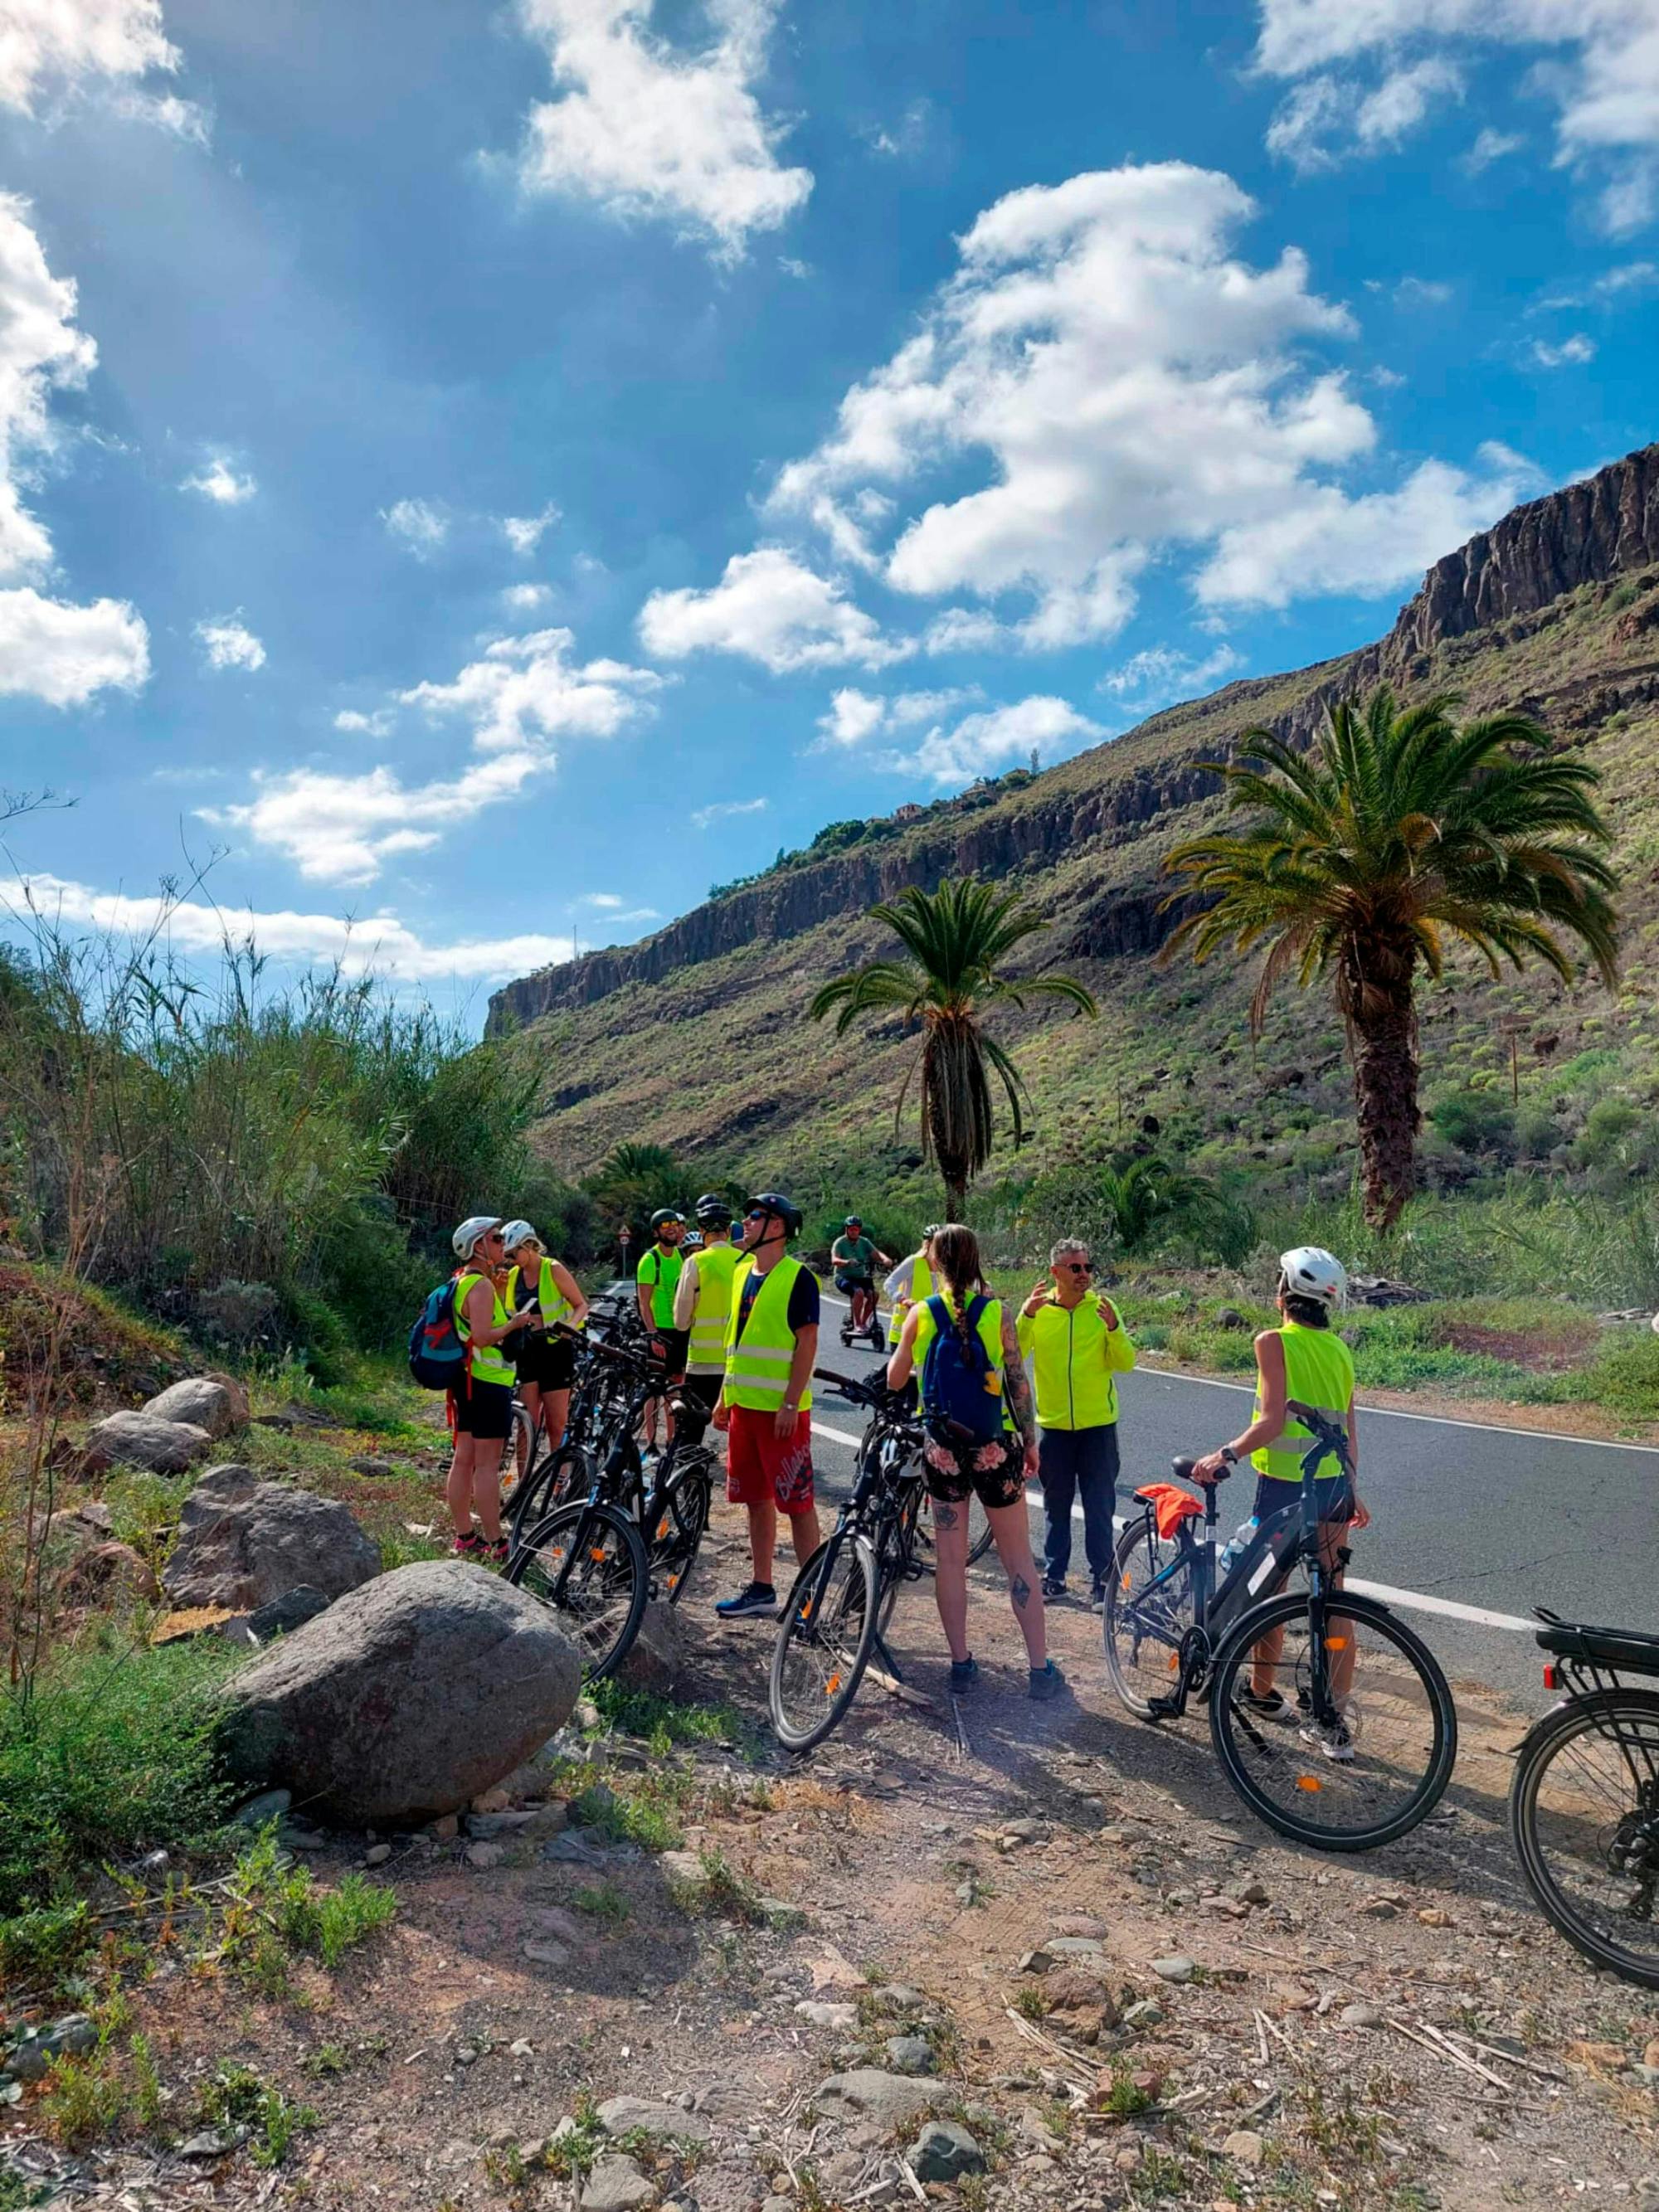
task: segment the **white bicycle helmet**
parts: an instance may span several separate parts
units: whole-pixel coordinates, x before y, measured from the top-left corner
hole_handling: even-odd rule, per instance
[[[1340,1308],[1346,1302],[1347,1276],[1343,1266],[1328,1249],[1312,1245],[1289,1249],[1279,1256],[1280,1289],[1290,1295],[1316,1298],[1330,1308]]]
[[[502,1225],[503,1245],[506,1251],[511,1253],[526,1242],[541,1243],[533,1226],[528,1220],[520,1218],[508,1221]]]
[[[501,1225],[500,1217],[468,1217],[454,1231],[452,1240],[453,1249],[457,1257],[463,1261],[471,1261],[480,1240],[487,1234]]]

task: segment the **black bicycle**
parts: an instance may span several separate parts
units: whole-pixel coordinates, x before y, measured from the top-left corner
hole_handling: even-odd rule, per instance
[[[890,1392],[881,1373],[864,1382],[819,1370],[820,1376],[873,1416],[859,1445],[854,1486],[833,1531],[801,1568],[781,1614],[769,1674],[769,1709],[775,1733],[787,1749],[804,1753],[825,1739],[849,1710],[874,1651],[896,1679],[899,1671],[884,1640],[900,1587],[927,1571],[917,1556],[919,1523],[925,1488],[922,1468],[923,1429],[908,1394]]]
[[[1295,1400],[1286,1409],[1310,1433],[1298,1500],[1268,1516],[1217,1584],[1217,1484],[1205,1483],[1203,1501],[1167,1485],[1135,1493],[1143,1508],[1121,1534],[1103,1615],[1106,1666],[1114,1690],[1130,1712],[1153,1721],[1182,1717],[1193,1696],[1207,1700],[1212,1744],[1227,1778],[1250,1808],[1279,1832],[1318,1848],[1343,1851],[1371,1848],[1404,1835],[1431,1812],[1449,1784],[1456,1755],[1456,1714],[1444,1675],[1427,1646],[1382,1604],[1342,1589],[1327,1571],[1318,1526],[1315,1473],[1330,1455],[1352,1475],[1345,1429]],[[1306,1567],[1306,1588],[1290,1591],[1283,1584],[1297,1565]],[[1174,1460],[1178,1480],[1193,1480],[1194,1459]]]
[[[1659,1678],[1659,1638],[1637,1632],[1566,1623],[1540,1608],[1537,1643],[1553,1658],[1544,1674],[1547,1686],[1567,1694],[1529,1730],[1516,1757],[1509,1806],[1511,1834],[1526,1879],[1547,1920],[1592,1962],[1638,1984],[1659,1989],[1659,1691],[1623,1683],[1621,1674]]]
[[[978,1565],[994,1548],[994,1534],[982,1501],[975,1492],[969,1499],[969,1565]],[[864,1378],[843,1388],[843,1392],[855,1406],[884,1407],[892,1395],[884,1389],[885,1364]],[[914,1413],[918,1401],[916,1382],[913,1380],[893,1401],[894,1407],[903,1406]],[[920,1524],[919,1535],[924,1545],[932,1542],[926,1521]],[[818,1378],[842,1386],[842,1379],[818,1370]]]

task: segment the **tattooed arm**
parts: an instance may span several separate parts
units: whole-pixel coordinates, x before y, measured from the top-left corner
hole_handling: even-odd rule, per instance
[[[1002,1311],[1002,1340],[1004,1357],[1004,1387],[1008,1406],[1028,1454],[1035,1449],[1036,1442],[1036,1419],[1032,1392],[1017,1338],[1016,1327],[1006,1301]]]

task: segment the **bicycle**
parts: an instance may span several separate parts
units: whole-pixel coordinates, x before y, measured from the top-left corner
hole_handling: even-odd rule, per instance
[[[984,1504],[975,1492],[969,1501],[969,1542],[968,1562],[970,1566],[979,1564],[994,1548],[994,1536]],[[878,1401],[885,1394],[884,1369],[878,1369],[865,1381],[854,1385],[845,1392],[854,1403],[863,1406],[870,1402],[864,1393],[873,1390]],[[899,1395],[899,1401],[914,1412],[918,1401],[915,1385],[910,1382]],[[840,1385],[842,1379],[819,1370],[819,1378]],[[921,1530],[921,1541],[929,1542],[925,1528]]]
[[[1456,1753],[1456,1715],[1448,1685],[1431,1650],[1383,1605],[1334,1585],[1324,1565],[1318,1528],[1315,1472],[1332,1455],[1352,1478],[1345,1429],[1296,1400],[1286,1411],[1310,1432],[1298,1499],[1267,1517],[1218,1587],[1216,1577],[1217,1482],[1206,1482],[1204,1501],[1168,1485],[1136,1492],[1143,1509],[1120,1536],[1102,1622],[1108,1675],[1121,1702],[1141,1719],[1180,1718],[1192,1696],[1207,1701],[1213,1748],[1230,1784],[1255,1814],[1280,1832],[1320,1849],[1348,1851],[1374,1847],[1407,1833],[1431,1812],[1449,1784]],[[1273,1668],[1292,1724],[1281,1725],[1246,1704],[1255,1647],[1277,1631],[1285,1638]],[[1304,1735],[1333,1729],[1340,1719],[1352,1741],[1350,1759],[1328,1757]],[[1352,1689],[1340,1708],[1333,1687],[1333,1654],[1353,1651]],[[1298,1563],[1307,1569],[1306,1589],[1291,1592],[1282,1585]],[[1194,1459],[1175,1459],[1176,1479],[1193,1480]],[[1192,1524],[1201,1514],[1206,1534],[1195,1539]]]
[[[889,1391],[883,1375],[863,1382],[819,1370],[819,1376],[873,1415],[859,1447],[855,1484],[833,1531],[800,1569],[781,1615],[769,1672],[769,1704],[775,1734],[787,1749],[803,1753],[824,1740],[848,1711],[874,1650],[896,1680],[900,1673],[884,1639],[900,1586],[927,1571],[915,1555],[922,1497],[922,1425],[906,1394]]]
[[[1517,1754],[1508,1806],[1511,1836],[1528,1884],[1548,1922],[1590,1961],[1640,1985],[1659,1989],[1659,1692],[1621,1682],[1620,1673],[1659,1677],[1659,1637],[1565,1622],[1540,1607],[1536,1642],[1554,1661],[1545,1670],[1546,1686],[1567,1693],[1528,1730]]]

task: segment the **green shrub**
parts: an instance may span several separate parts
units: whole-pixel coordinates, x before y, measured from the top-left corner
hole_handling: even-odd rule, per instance
[[[1616,1413],[1640,1420],[1659,1419],[1659,1338],[1650,1329],[1638,1332],[1610,1331],[1589,1368],[1589,1391],[1595,1401]]]
[[[1515,1136],[1515,1115],[1509,1103],[1491,1091],[1463,1090],[1441,1098],[1431,1109],[1430,1118],[1438,1133],[1459,1151],[1471,1154],[1509,1149]]]

